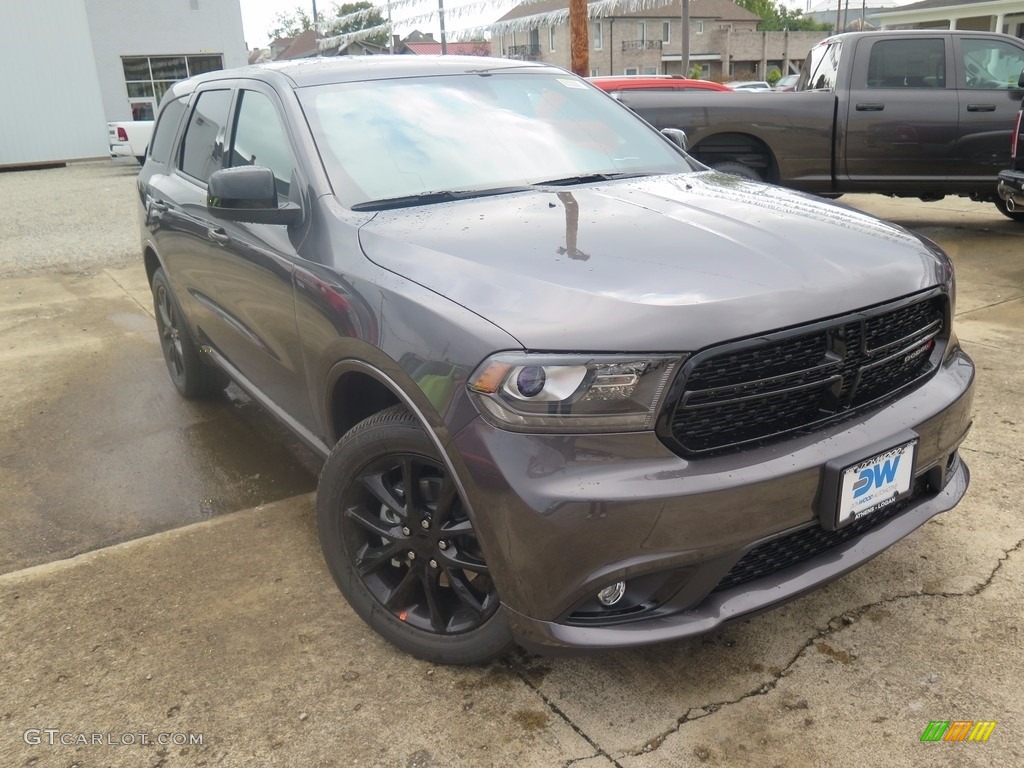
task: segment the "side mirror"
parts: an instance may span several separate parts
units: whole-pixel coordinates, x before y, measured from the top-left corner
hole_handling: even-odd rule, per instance
[[[291,225],[301,220],[302,212],[301,207],[291,202],[278,206],[275,177],[270,169],[258,166],[242,166],[216,171],[210,177],[208,183],[207,210],[216,218],[240,222]]]
[[[673,128],[666,128],[661,130],[662,134],[681,149],[685,151],[688,150],[688,139],[684,130]]]

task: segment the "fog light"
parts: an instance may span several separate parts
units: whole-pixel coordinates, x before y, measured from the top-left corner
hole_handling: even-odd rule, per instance
[[[626,586],[624,581],[619,581],[599,591],[597,596],[600,603],[607,607],[611,607],[620,601],[625,593]]]

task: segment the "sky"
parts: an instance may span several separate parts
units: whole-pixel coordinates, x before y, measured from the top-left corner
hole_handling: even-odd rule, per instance
[[[292,12],[297,6],[303,8],[312,16],[312,0],[239,0],[241,9],[245,38],[249,48],[264,47],[270,42],[266,33],[273,26],[278,12]],[[446,30],[451,33],[486,25],[494,21],[517,4],[515,0],[494,0],[490,10],[480,10],[460,15],[456,13],[459,6],[468,5],[480,6],[482,0],[445,0],[445,8],[449,11],[447,15]],[[414,8],[406,7],[392,14],[397,34],[407,34],[415,27],[425,32],[433,31],[437,37],[438,28],[436,14],[430,22],[404,26],[401,20],[436,10],[437,0],[423,0],[423,3]],[[331,13],[336,0],[317,0],[318,14]],[[794,9],[805,10],[807,6],[806,0],[781,0],[786,6]],[[896,5],[903,5],[916,0],[896,0]],[[850,0],[851,7],[859,7],[859,0]],[[384,8],[384,0],[376,0],[377,4]],[[818,5],[821,0],[812,0],[812,5]],[[340,0],[340,5],[347,0]]]
[[[312,17],[312,0],[239,0],[246,43],[250,48],[265,47],[270,42],[266,33],[275,23],[276,16],[281,12],[291,12],[297,7],[301,7]],[[480,0],[445,0],[445,8],[450,11],[446,23],[446,30],[450,33],[490,24],[517,4],[515,0],[494,0],[492,9],[458,16],[454,12],[459,6],[471,4],[475,6],[480,4]],[[393,14],[396,33],[405,34],[411,31],[414,27],[402,24],[402,19],[429,13],[437,9],[437,0],[425,0],[422,4],[413,9],[407,7]],[[335,4],[339,5],[356,0],[317,0],[317,11],[322,16],[332,12]],[[429,23],[416,23],[415,27],[425,32],[434,31],[437,37],[438,27],[435,15]],[[385,5],[383,0],[371,0],[381,7],[383,16]]]

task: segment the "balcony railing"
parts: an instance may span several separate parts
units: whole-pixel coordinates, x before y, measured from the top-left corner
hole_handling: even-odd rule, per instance
[[[512,59],[527,60],[534,60],[540,57],[541,47],[539,44],[528,44],[526,45],[515,45],[507,47],[507,57]]]
[[[622,52],[642,50],[661,50],[663,46],[663,40],[632,40],[628,41],[622,41]]]

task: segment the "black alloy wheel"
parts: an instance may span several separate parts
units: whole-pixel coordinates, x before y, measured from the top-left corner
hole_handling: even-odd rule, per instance
[[[318,519],[324,556],[344,596],[365,621],[388,640],[416,656],[440,663],[482,663],[508,652],[512,639],[500,607],[500,600],[470,518],[455,483],[418,421],[405,409],[397,405],[365,420],[340,441],[323,469],[318,498]]]
[[[203,360],[199,349],[193,340],[162,268],[154,273],[151,286],[158,333],[164,358],[172,380],[181,395],[189,399],[210,396],[223,390],[229,382],[229,378],[224,372]]]

